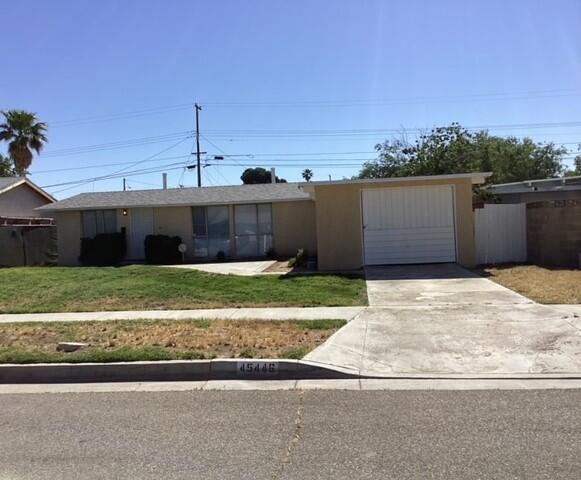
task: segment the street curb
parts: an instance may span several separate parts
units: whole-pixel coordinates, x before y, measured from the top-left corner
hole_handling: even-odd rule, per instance
[[[358,372],[353,370],[326,366],[302,360],[256,359],[217,359],[210,360],[142,362],[39,364],[4,364],[0,365],[0,384],[89,383],[105,382],[190,381],[233,380],[273,380],[340,379],[359,378]]]

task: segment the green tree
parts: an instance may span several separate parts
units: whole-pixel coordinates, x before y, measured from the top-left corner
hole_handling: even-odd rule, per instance
[[[27,173],[33,159],[33,151],[39,154],[47,140],[46,133],[47,127],[46,123],[39,122],[35,113],[32,113],[21,110],[9,110],[0,112],[4,115],[4,123],[0,123],[0,140],[8,142],[8,153],[14,165],[14,169],[18,175],[23,176]]]
[[[257,167],[255,168],[247,168],[242,174],[240,178],[244,184],[260,184],[271,183],[271,172],[261,167]],[[277,175],[275,178],[276,183],[287,183],[286,179],[279,178]]]
[[[14,176],[15,174],[12,161],[11,162],[10,158],[6,157],[1,154],[0,155],[0,177],[7,177]]]
[[[312,170],[310,169],[304,169],[302,173],[303,180],[304,179],[306,182],[310,182],[314,174]]]
[[[563,173],[562,157],[567,151],[564,147],[556,147],[553,143],[539,144],[528,138],[520,139],[513,137],[506,138],[489,135],[488,131],[471,132],[456,123],[446,127],[439,127],[419,136],[413,143],[409,143],[404,139],[385,142],[376,146],[378,153],[378,159],[365,164],[359,174],[359,178],[377,178],[395,176],[411,176],[480,172],[493,172],[490,182],[495,183],[502,183],[553,177]]]
[[[573,169],[569,169],[565,172],[564,176],[577,176],[581,175],[581,143],[578,147],[578,152],[579,152],[575,157],[573,161]]]

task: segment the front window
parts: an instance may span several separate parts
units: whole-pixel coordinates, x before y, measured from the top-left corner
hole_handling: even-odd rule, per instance
[[[193,207],[192,212],[193,217],[194,243],[194,256],[199,257],[216,257],[220,251],[226,256],[230,256],[230,237],[229,210],[229,206],[210,206],[206,207]]]
[[[247,205],[238,205],[234,206],[236,254],[240,257],[257,257],[266,256],[269,251],[272,247],[272,219],[271,204],[251,204]]]
[[[94,238],[97,234],[112,233],[117,233],[117,215],[116,210],[94,210],[90,211],[82,211],[82,222],[83,238]]]

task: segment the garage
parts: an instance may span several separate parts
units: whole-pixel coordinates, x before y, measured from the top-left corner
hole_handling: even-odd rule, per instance
[[[454,185],[438,185],[406,188],[377,188],[361,190],[364,263],[369,265],[456,262],[456,233],[454,199]]]

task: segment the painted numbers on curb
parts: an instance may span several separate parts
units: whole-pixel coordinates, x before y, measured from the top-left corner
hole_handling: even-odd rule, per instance
[[[267,362],[247,361],[242,362],[237,362],[237,372],[238,376],[276,376],[278,373],[278,362]]]

